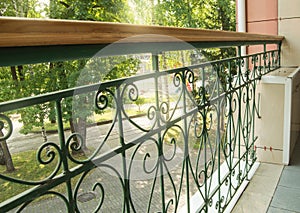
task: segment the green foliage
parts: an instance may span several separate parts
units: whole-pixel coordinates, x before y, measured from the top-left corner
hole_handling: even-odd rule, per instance
[[[155,1],[139,0],[135,0],[134,3],[136,12],[137,11],[135,19],[136,23],[144,23],[157,25],[181,27],[187,27],[208,29],[221,30],[235,31],[235,0],[175,0],[171,1],[167,0],[158,0],[156,4],[154,4]],[[210,61],[233,56],[235,55],[235,49],[231,48],[225,49],[217,49],[201,50],[201,53],[206,57],[207,61]],[[149,1],[153,4],[149,5]],[[148,4],[148,7],[144,6]]]
[[[51,18],[119,22],[162,25],[167,26],[204,28],[208,29],[231,30],[235,30],[235,0],[188,0],[190,1],[175,0],[171,1],[167,0],[134,0],[130,1],[124,0],[117,0],[113,1],[107,0],[102,1],[98,0],[50,0],[50,4],[46,9],[47,16]],[[45,93],[64,89],[133,75],[137,72],[140,61],[132,56],[119,56],[117,57],[109,57],[98,59],[68,61],[30,65],[25,65],[14,67],[1,68],[0,81],[3,86],[0,92],[0,101],[3,101]],[[0,16],[41,17],[43,4],[36,0],[2,0],[0,3]],[[54,122],[55,116],[54,103],[47,103],[25,109],[19,110],[24,126],[24,132],[28,132],[34,126],[43,126],[46,119]],[[74,106],[74,101],[70,99],[63,100],[64,120],[67,121],[73,118],[88,117],[93,111],[88,104],[93,98],[93,93],[80,97],[79,95],[77,102],[78,106]],[[160,69],[166,69],[181,66],[185,66],[187,62],[191,63],[191,55],[194,53],[184,52],[175,52],[173,53],[165,53]],[[200,51],[208,60],[213,60],[235,55],[235,49],[211,49]],[[76,113],[72,112],[72,104],[74,108],[78,109]]]
[[[102,1],[96,0],[63,0],[65,1],[57,0],[50,0],[50,7],[48,13],[49,17],[54,18],[64,19],[83,20],[101,21],[118,22],[127,22],[127,23],[132,21],[132,15],[128,14],[129,8],[127,1],[123,0],[117,0],[113,1],[107,0]]]
[[[21,17],[34,18],[38,18],[42,17],[41,12],[43,12],[39,10],[40,7],[41,9],[43,5],[37,0],[1,0],[0,3],[0,16],[6,16]]]
[[[79,60],[39,64],[25,65],[14,67],[0,68],[4,71],[1,74],[1,85],[6,85],[0,92],[0,100],[4,101],[31,96],[78,86],[86,85],[99,82],[102,80],[107,80],[119,78],[132,75],[136,73],[139,65],[139,60],[129,57],[124,57],[113,57],[106,59],[106,63],[101,62],[102,64],[97,67],[93,60]],[[117,22],[132,22],[132,18],[127,1],[121,0],[112,1],[84,0],[51,0],[49,7],[45,9],[49,17],[54,18],[66,19],[91,20]],[[24,124],[23,133],[29,133],[33,127],[42,127],[47,119],[51,121],[55,121],[55,112],[54,103],[44,103],[46,104],[37,105],[17,111],[21,114],[21,120]],[[41,12],[37,8],[43,6],[36,0],[4,0],[0,2],[0,15],[11,16],[34,17],[41,17]],[[66,122],[71,119],[86,118],[92,113],[94,109],[90,107],[89,103],[94,97],[94,93],[79,96],[77,101],[73,101],[70,97],[62,102],[63,113],[63,117]],[[90,69],[91,64],[94,64],[94,69]],[[75,110],[72,111],[72,106]],[[14,69],[14,76],[12,71]]]
[[[145,104],[146,102],[146,98],[141,97],[137,97],[139,98],[134,102],[138,107],[138,111],[141,112],[141,106]]]

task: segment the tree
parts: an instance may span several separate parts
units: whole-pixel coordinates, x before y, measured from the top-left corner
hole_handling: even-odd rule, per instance
[[[50,0],[50,6],[48,12],[48,16],[51,18],[61,19],[84,20],[100,21],[119,22],[124,22],[128,23],[132,22],[132,14],[129,13],[129,6],[127,1],[123,0],[108,1],[90,0]]]
[[[132,16],[127,12],[129,11],[127,2],[123,0],[111,1],[100,1],[94,0],[90,1],[84,0],[63,0],[65,1],[50,0],[50,8],[48,12],[50,18],[85,20],[99,21],[122,22],[132,22]],[[62,89],[77,86],[76,84],[84,85],[98,82],[105,77],[101,76],[101,72],[94,75],[89,75],[78,80],[78,77],[85,71],[83,67],[92,66],[92,63],[87,64],[88,60],[78,60],[73,62],[65,62],[53,63],[53,67],[55,67],[60,74],[57,79],[62,81],[68,79],[66,82],[62,82],[58,89]],[[85,144],[86,134],[87,117],[90,116],[93,111],[89,106],[89,102],[92,98],[92,94],[88,94],[88,96],[78,96],[77,103],[73,101],[67,101],[64,106],[64,110],[67,112],[65,119],[69,121],[72,132],[79,132],[81,135],[83,140],[82,147],[83,151],[87,149]],[[126,70],[132,65],[134,64],[135,68],[131,70],[137,71],[137,65],[136,60],[127,59],[124,61],[120,58],[122,62],[118,64],[111,62],[97,67],[96,70],[103,66],[106,70],[110,70],[110,72],[104,71],[106,79],[110,79],[127,76]],[[107,59],[111,61],[115,59]],[[79,141],[76,137],[75,140]]]
[[[0,102],[6,101],[8,96],[12,97],[14,93],[13,86],[13,81],[10,77],[10,73],[5,71],[9,70],[7,69],[2,69],[4,68],[0,69],[0,84],[2,87],[0,91]],[[7,172],[11,172],[15,170],[11,156],[7,145],[7,141],[6,140],[2,140],[1,142],[0,140],[0,165],[4,165],[6,166],[6,170]],[[4,123],[1,119],[0,122],[0,137],[4,136],[3,129],[5,128]]]
[[[75,60],[71,61],[55,62],[30,65],[22,65],[3,69],[12,76],[5,78],[13,81],[13,95],[5,96],[6,98],[11,99],[30,96],[48,92],[60,90],[77,86],[78,82],[77,79],[89,60]],[[49,6],[46,10],[48,17],[53,18],[65,19],[88,20],[106,21],[115,22],[132,22],[133,19],[127,1],[122,0],[112,1],[84,0],[51,0]],[[22,132],[27,133],[31,130],[33,126],[44,128],[44,123],[47,118],[55,123],[55,114],[54,103],[45,103],[17,111],[21,114],[21,120],[24,124]],[[39,2],[38,0],[5,0],[0,2],[0,14],[6,16],[29,17],[41,17],[41,11],[36,9]],[[86,129],[86,119],[93,111],[77,113],[75,116],[72,110],[72,101],[69,98],[62,103],[64,120],[69,122],[71,127],[72,132],[79,131],[85,139]],[[129,73],[126,68],[130,69],[130,72],[136,73],[139,64],[138,60],[126,57],[115,57],[118,59],[109,59],[119,63],[111,63],[108,67],[106,63],[107,70],[111,70],[105,78],[109,79],[127,76]],[[97,83],[94,81],[101,78],[95,78],[83,83],[86,84]],[[84,97],[80,102],[85,103]],[[43,8],[40,4],[39,8]]]
[[[38,18],[42,17],[41,12],[40,10],[39,12],[39,8],[42,8],[42,3],[41,3],[37,0],[1,0],[0,3],[0,16],[4,16],[21,17],[34,18]]]
[[[52,18],[101,21],[135,23],[182,27],[191,27],[213,29],[233,30],[235,26],[234,0],[176,0],[172,1],[164,0],[132,0],[131,7],[126,0],[107,1],[93,0],[50,0],[50,5],[46,9],[48,17]],[[13,82],[10,87],[10,99],[27,96],[64,89],[76,86],[75,83],[83,68],[87,66],[88,60],[78,60],[74,61],[45,63],[37,65],[25,65],[6,68],[5,72],[9,74],[6,78]],[[37,0],[2,0],[0,3],[0,15],[10,16],[35,17],[41,17],[42,11],[35,6],[41,3]],[[25,128],[26,133],[34,126],[39,126],[43,127],[45,119],[55,122],[55,112],[53,103],[48,103],[20,111]],[[133,73],[136,72],[138,65],[138,60],[130,58],[115,57],[106,59],[102,62],[106,70],[112,71],[107,73],[105,78],[109,79],[127,76],[129,71]],[[69,122],[73,132],[76,131],[77,126],[82,124],[86,126],[86,118],[88,114],[79,114],[75,117],[71,110],[72,101],[66,100],[63,105],[63,110],[67,112],[63,114],[65,121]],[[210,60],[233,54],[233,51],[217,50],[211,51],[207,50],[203,50],[203,54]],[[162,68],[165,69],[172,66],[175,63],[164,55]],[[179,52],[180,60],[186,62],[193,53],[185,53]],[[134,7],[134,13],[130,8]],[[85,99],[80,102],[84,103]],[[105,64],[105,60],[109,62]]]
[[[154,3],[154,0],[151,0],[152,4],[148,11],[144,6],[146,4],[147,0],[135,0],[134,2],[138,12],[136,15],[140,15],[140,17],[134,19],[140,21],[143,17],[147,17],[143,20],[149,24],[153,24],[167,26],[200,28],[209,29],[222,30],[235,31],[235,0],[175,0],[171,1],[167,0],[159,0]],[[233,48],[216,48],[212,49],[203,49],[199,51],[206,61],[212,61],[235,56],[237,51]],[[187,58],[182,51],[178,54],[181,55],[182,66],[186,66],[185,62],[192,63],[200,63],[200,60],[194,60],[194,52],[192,51],[184,53],[189,55]],[[165,59],[166,54],[162,52],[162,68],[172,67],[172,60]],[[220,77],[221,85],[225,88],[224,84],[227,73],[223,73]],[[222,113],[221,118],[221,125],[223,125],[224,118]],[[195,98],[197,99],[198,91],[194,91]],[[148,21],[150,16],[152,22]],[[220,128],[223,129],[224,125]],[[165,89],[167,92],[167,87]]]
[[[0,160],[4,162],[1,162],[0,165],[5,165],[6,167],[6,171],[9,172],[13,172],[15,169],[15,167],[14,167],[11,155],[7,146],[7,144],[6,140],[2,140],[1,142],[0,140],[0,151],[3,157]],[[4,124],[1,120],[0,122],[0,137],[4,136],[4,134],[2,130],[4,128]]]
[[[38,0],[2,0],[0,3],[0,16],[28,17],[33,17],[35,18],[40,17],[39,13],[35,10],[38,3]],[[16,98],[16,91],[21,88],[19,82],[23,81],[24,77],[23,66],[19,66],[13,66],[7,69],[3,69],[5,73],[2,80],[7,80],[0,85],[4,85],[10,82],[11,84],[7,87],[0,89],[3,91],[0,95],[0,100],[4,101],[11,97]],[[3,154],[3,162],[5,163],[7,172],[11,172],[14,171],[14,167],[10,152],[9,151],[6,140],[1,141],[0,148]],[[0,123],[0,135],[3,135],[2,129],[3,127]],[[11,78],[6,74],[11,73]],[[9,88],[9,91],[6,89]]]

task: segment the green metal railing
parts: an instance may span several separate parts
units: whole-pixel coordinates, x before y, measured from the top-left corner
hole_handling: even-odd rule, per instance
[[[262,76],[280,67],[280,43],[277,49],[250,55],[231,58],[158,72],[158,55],[153,55],[153,64],[155,72],[111,81],[64,90],[7,102],[0,103],[0,118],[6,129],[4,136],[0,137],[0,141],[9,140],[13,129],[12,122],[7,113],[19,109],[46,103],[55,103],[58,137],[41,144],[36,153],[36,161],[42,168],[51,166],[52,172],[36,180],[23,180],[6,173],[0,174],[0,178],[9,184],[14,183],[28,187],[22,192],[0,203],[0,212],[29,210],[34,211],[94,212],[223,212],[229,204],[256,161],[255,146],[256,137],[254,133],[256,118],[259,114],[259,97],[257,85]],[[92,138],[87,137],[86,141],[79,133],[70,133],[65,131],[62,115],[65,101],[69,98],[76,100],[83,96],[93,96],[94,109],[103,112],[113,106],[114,110],[112,120],[105,124],[97,126]],[[146,112],[137,118],[131,117],[127,107],[144,97],[145,91],[152,94],[151,101],[144,105]],[[75,154],[85,143],[91,144],[91,149],[83,155]],[[164,84],[168,84],[168,92],[165,88]]]

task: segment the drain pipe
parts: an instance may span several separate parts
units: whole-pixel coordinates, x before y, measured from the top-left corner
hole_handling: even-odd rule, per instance
[[[237,22],[238,20],[237,31],[240,32],[246,32],[246,0],[237,0]],[[241,55],[244,56],[246,55],[246,48],[247,47],[243,46],[241,48]]]

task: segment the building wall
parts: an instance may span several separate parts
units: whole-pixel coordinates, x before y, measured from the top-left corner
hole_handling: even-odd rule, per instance
[[[278,34],[286,37],[282,46],[282,66],[290,66],[294,65],[299,66],[300,64],[300,0],[278,0]]]
[[[277,0],[246,0],[246,26],[247,32],[254,33],[274,35],[278,35],[278,7]],[[263,50],[263,46],[258,46],[256,47],[250,47],[248,50],[249,53],[255,52]],[[269,45],[268,48],[269,49],[277,48],[274,45]]]
[[[300,66],[300,0],[246,0],[246,31],[251,33],[255,33],[277,35],[281,35],[286,37],[282,45],[282,66]],[[262,46],[258,47],[252,47],[248,50],[249,54],[258,50],[262,50]],[[271,45],[267,47],[271,50],[274,46]]]
[[[272,85],[262,83],[258,88],[261,94],[261,103],[260,107],[262,118],[256,120],[256,124],[257,130],[256,134],[259,138],[256,144],[258,148],[257,151],[259,161],[277,163],[288,163],[288,157],[293,150],[295,141],[292,144],[293,135],[299,136],[300,130],[300,118],[294,119],[300,115],[299,101],[299,97],[293,98],[291,110],[292,114],[291,130],[291,139],[287,142],[287,137],[283,136],[285,131],[288,131],[283,121],[287,115],[285,112],[285,97],[288,95],[285,92],[286,88],[277,84]],[[300,66],[300,0],[246,0],[246,32],[263,34],[280,35],[285,37],[282,45],[281,58],[282,67]],[[297,89],[300,84],[300,73],[294,82],[292,97],[295,96]],[[251,53],[263,50],[263,45],[248,48],[246,52]],[[267,49],[272,49],[277,46],[270,45]],[[274,124],[274,115],[276,115],[276,121]],[[288,68],[282,68],[285,70]],[[293,70],[294,68],[289,68]],[[289,143],[289,148],[287,143]]]

